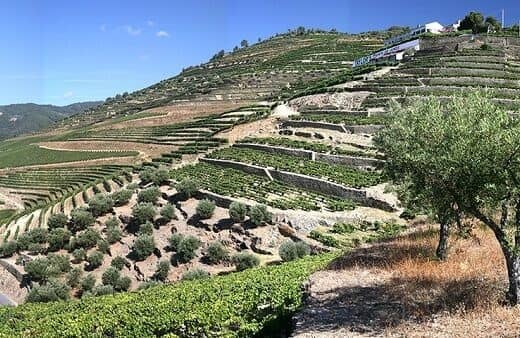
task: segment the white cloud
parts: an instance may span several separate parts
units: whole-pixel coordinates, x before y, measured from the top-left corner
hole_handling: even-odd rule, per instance
[[[148,26],[151,27],[155,26],[155,22],[151,20],[148,20],[147,23]]]
[[[103,24],[99,26],[99,29],[103,32],[105,32],[107,29],[107,25],[105,24]]]
[[[161,30],[157,32],[156,35],[158,37],[169,37],[169,33],[167,31]]]
[[[130,25],[127,25],[122,28],[130,35],[133,36],[137,36],[141,34],[142,30],[140,28],[136,28]]]
[[[70,98],[74,96],[74,93],[71,91],[67,91],[69,92],[64,93],[63,97],[66,98]]]

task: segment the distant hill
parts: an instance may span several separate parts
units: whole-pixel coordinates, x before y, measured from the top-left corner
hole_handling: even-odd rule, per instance
[[[0,106],[0,139],[2,139],[40,130],[55,122],[63,119],[72,115],[77,114],[94,107],[102,103],[97,101],[91,102],[82,102],[60,107],[52,105],[40,105],[32,103],[20,104],[15,104]]]

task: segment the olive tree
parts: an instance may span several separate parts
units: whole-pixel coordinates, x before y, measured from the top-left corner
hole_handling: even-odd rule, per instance
[[[387,154],[385,171],[396,183],[406,183],[412,201],[426,205],[441,222],[447,223],[460,220],[461,215],[473,216],[489,227],[493,231],[505,258],[509,280],[509,288],[508,297],[513,305],[520,303],[520,121],[495,105],[486,93],[476,91],[460,96],[454,96],[446,101],[433,98],[418,101],[407,107],[398,107],[394,105],[388,125],[376,138],[376,145]]]

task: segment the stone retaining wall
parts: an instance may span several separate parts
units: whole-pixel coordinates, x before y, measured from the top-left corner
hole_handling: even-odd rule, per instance
[[[358,167],[380,167],[384,164],[383,160],[371,158],[350,156],[340,155],[334,155],[330,154],[316,153],[315,155],[315,159],[321,161],[329,163],[336,164],[348,165]]]
[[[233,145],[234,147],[254,149],[255,150],[259,150],[271,153],[288,155],[291,156],[295,156],[304,158],[312,160],[313,158],[313,151],[306,150],[302,149],[296,149],[284,147],[259,144],[247,143],[237,143]]]
[[[281,124],[282,127],[309,128],[325,129],[329,130],[342,132],[346,133],[347,132],[343,126],[341,125],[329,123],[322,122],[306,121],[290,120],[288,121],[283,121]]]
[[[285,183],[292,184],[299,187],[316,192],[349,199],[361,205],[372,207],[388,211],[395,211],[395,207],[385,201],[379,200],[369,196],[365,190],[346,187],[342,185],[318,178],[305,175],[288,172],[246,164],[238,162],[225,160],[207,159],[201,159],[201,161],[210,163],[230,168],[241,170],[247,173],[262,172],[271,180],[275,179]]]
[[[259,144],[245,143],[237,143],[232,146],[242,148],[247,148],[264,151],[271,153],[278,153],[305,158],[311,160],[317,160],[333,164],[340,164],[363,168],[372,167],[378,168],[385,162],[381,160],[372,158],[341,155],[326,154],[308,150],[301,149],[297,149],[275,146]]]
[[[0,259],[0,266],[2,266],[4,268],[17,279],[20,283],[24,282],[25,278],[25,274],[22,273],[17,269],[18,268],[6,260],[2,259]]]
[[[225,160],[221,160],[205,158],[201,158],[200,161],[203,162],[220,165],[224,167],[240,170],[250,174],[252,174],[265,177],[269,177],[269,174],[266,168],[258,166],[246,164],[239,162]]]
[[[352,125],[350,126],[345,126],[346,130],[353,134],[373,134],[377,132],[383,128],[383,126],[381,125]]]

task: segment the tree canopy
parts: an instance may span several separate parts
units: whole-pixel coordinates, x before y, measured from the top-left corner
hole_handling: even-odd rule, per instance
[[[520,126],[519,119],[510,116],[507,112],[497,107],[486,93],[476,91],[465,95],[451,97],[444,102],[437,98],[430,98],[416,102],[408,107],[393,106],[389,124],[376,138],[376,143],[387,156],[386,173],[397,183],[406,185],[407,196],[406,201],[413,205],[427,207],[438,219],[453,218],[462,213],[477,218],[492,229],[501,246],[506,259],[510,281],[509,296],[514,304],[520,301]]]

